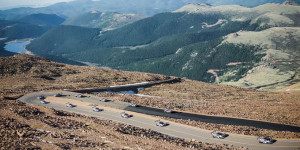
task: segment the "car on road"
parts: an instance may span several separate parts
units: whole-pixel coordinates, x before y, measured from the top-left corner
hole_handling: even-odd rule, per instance
[[[39,96],[38,95],[37,99],[44,100],[46,97],[43,95]]]
[[[164,112],[169,113],[173,113],[173,110],[169,109],[165,109]]]
[[[82,98],[86,96],[83,96],[85,95],[79,94],[74,97],[77,97]]]
[[[133,103],[129,105],[131,106],[129,107],[137,107],[139,106],[135,103]]]
[[[93,111],[98,112],[99,112],[104,110],[97,107],[95,107],[94,106]]]
[[[53,96],[57,97],[61,97],[63,95],[61,93],[57,93]]]
[[[217,138],[222,139],[226,138],[228,135],[229,134],[225,134],[220,132],[213,132],[211,133],[213,137],[213,138]]]
[[[121,115],[121,117],[126,118],[131,118],[133,116],[131,115],[130,115],[124,112],[122,112]]]
[[[276,140],[273,139],[269,137],[259,137],[258,140],[259,143],[266,144],[273,144]]]
[[[41,100],[40,103],[43,104],[48,104],[49,102],[44,101],[46,100]]]
[[[101,98],[100,101],[104,102],[108,102],[109,100],[105,98]]]
[[[156,120],[155,122],[156,126],[163,127],[167,126],[168,124],[163,122],[159,120]]]
[[[65,107],[69,107],[72,108],[76,106],[74,105],[69,103],[65,105],[67,106]]]

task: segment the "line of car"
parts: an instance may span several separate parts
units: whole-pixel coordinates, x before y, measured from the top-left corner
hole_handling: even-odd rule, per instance
[[[275,140],[270,137],[258,137],[258,142],[262,144],[272,144],[277,141]],[[230,135],[224,133],[218,132],[212,131],[214,132],[211,132],[213,138],[224,139]],[[155,123],[156,126],[160,127],[164,127],[169,125],[169,123],[166,123],[162,121],[158,120],[156,120]],[[39,99],[41,104],[47,104],[50,102],[46,102],[45,99],[46,97],[43,95],[39,96],[36,98]],[[123,112],[121,114],[122,119],[123,118],[130,118],[134,116],[127,113]],[[93,107],[92,110],[95,112],[99,112],[104,111],[104,110],[97,107]],[[67,103],[66,106],[67,107],[72,108],[77,106],[70,103]],[[165,109],[164,112],[167,113],[173,113],[174,111],[170,109]],[[133,107],[137,107],[139,106],[135,103],[132,103],[128,106]],[[101,98],[100,101],[105,102],[111,101],[110,100],[103,98]],[[86,97],[86,96],[79,94],[74,97],[78,97],[81,98]],[[64,96],[60,93],[58,93],[53,96],[58,97]]]

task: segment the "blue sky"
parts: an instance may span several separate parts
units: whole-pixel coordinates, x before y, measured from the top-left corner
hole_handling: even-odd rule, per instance
[[[65,2],[72,1],[74,0],[0,0],[0,9],[4,9],[18,7],[24,6],[37,7],[41,7],[50,5],[56,3],[61,2]]]

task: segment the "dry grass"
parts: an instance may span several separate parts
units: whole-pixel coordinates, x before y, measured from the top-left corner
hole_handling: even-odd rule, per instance
[[[140,97],[129,95],[110,94],[106,93],[101,95],[116,100],[136,103],[147,106],[166,109],[165,108],[208,115],[223,116],[239,118],[244,118],[300,126],[300,117],[298,110],[300,107],[300,92],[285,93],[281,92],[267,92],[245,89],[222,85],[214,85],[196,81],[184,80],[181,83],[157,85],[138,92],[141,94],[150,95],[158,97]],[[156,80],[168,78],[167,76],[135,72],[127,72],[89,67],[83,67],[61,64],[48,61],[42,58],[24,55],[17,55],[13,57],[0,58],[0,94],[2,97],[13,98],[32,92],[46,90],[54,90],[67,88],[72,89],[88,87],[93,87],[97,88],[106,87],[110,85],[140,82],[150,80]],[[282,136],[297,137],[300,135],[291,135],[295,133],[287,133],[257,129],[252,129],[248,132],[249,128],[241,127],[229,126],[222,129],[227,132],[230,131],[235,133],[255,135],[260,134],[268,134],[273,135],[278,133],[278,137]],[[187,122],[188,124],[206,129],[210,126],[215,129],[219,128],[221,129],[219,125],[209,125],[198,122]],[[39,127],[48,129],[45,124],[41,122],[32,122],[31,126],[35,128]],[[50,111],[39,106],[39,109],[44,111],[47,115],[51,115]],[[136,141],[127,139],[128,143],[134,142]],[[129,146],[137,149],[136,145]],[[20,121],[20,117],[15,119]],[[92,127],[97,125],[90,124]],[[125,144],[116,144],[125,146]],[[180,122],[179,119],[174,121]]]
[[[0,58],[0,91],[6,94],[22,94],[34,91],[65,89],[90,88],[102,88],[107,87],[111,85],[118,85],[123,84],[157,80],[168,78],[166,76],[160,75],[136,72],[131,72],[108,69],[104,69],[91,67],[79,66],[75,66],[51,62],[43,58],[25,55],[16,55],[12,57],[6,57]]]
[[[150,100],[145,100],[146,105],[149,106],[174,109],[180,111],[184,111],[209,115],[226,116],[237,118],[244,118],[286,124],[300,126],[300,116],[297,109],[300,108],[300,92],[291,93],[273,92],[268,92],[245,89],[222,85],[217,85],[219,86],[189,80],[185,80],[184,82],[180,83],[155,86],[139,92],[142,94],[157,96],[163,97],[159,99],[153,98]]]
[[[165,84],[152,87],[138,91],[142,94],[155,96],[153,97],[142,97],[131,95],[124,95],[107,93],[101,94],[97,96],[106,97],[110,99],[128,102],[146,106],[164,109],[168,108],[173,110],[207,115],[240,118],[285,124],[300,126],[300,116],[297,109],[300,108],[300,92],[292,92],[288,93],[280,92],[268,92],[245,89],[222,85],[217,86],[205,83],[188,80],[185,80],[181,83],[169,84]],[[185,124],[190,125],[204,129],[240,134],[258,136],[271,136],[275,138],[300,138],[300,133],[284,131],[277,131],[251,127],[206,123],[199,121],[191,121],[167,118],[162,118],[172,121]]]

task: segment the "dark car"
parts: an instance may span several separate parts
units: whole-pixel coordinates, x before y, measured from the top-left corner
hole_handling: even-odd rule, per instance
[[[61,97],[63,95],[61,93],[57,93],[53,96],[57,97]]]

